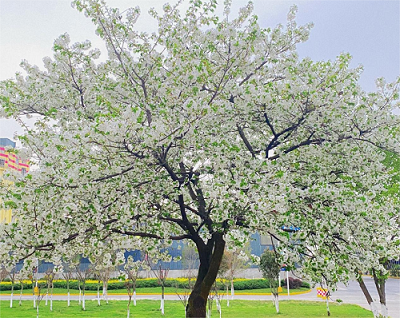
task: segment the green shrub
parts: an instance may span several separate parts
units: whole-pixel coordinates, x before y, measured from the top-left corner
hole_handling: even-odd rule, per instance
[[[250,279],[246,280],[234,281],[234,287],[236,290],[255,289],[269,288],[269,284],[268,280],[264,279]]]
[[[269,288],[269,282],[265,279],[242,279],[238,280],[234,280],[234,286],[235,290],[260,289]],[[144,288],[159,287],[160,285],[155,277],[151,279],[137,279],[136,284],[136,288]],[[171,278],[166,280],[165,285],[167,287],[184,288],[189,289],[189,280],[175,279]],[[310,288],[310,284],[297,279],[290,278],[289,281],[291,289],[302,287]],[[108,284],[108,289],[110,290],[125,289],[125,281],[113,281]],[[54,288],[58,288],[67,289],[67,282],[64,280],[54,281]],[[97,290],[98,284],[93,282],[85,283],[85,290],[92,291]],[[78,281],[74,280],[70,280],[69,284],[70,290],[78,290]],[[231,283],[226,281],[224,283],[218,280],[216,285],[218,290],[224,290],[226,285]],[[0,290],[3,291],[11,290],[11,284],[0,284]],[[17,282],[14,286],[14,290],[19,290],[21,285]],[[32,284],[28,283],[24,285],[24,289],[32,288]],[[284,288],[286,285],[286,280],[282,280],[281,284]],[[41,283],[45,289],[47,287],[46,283]],[[193,287],[194,281],[193,279],[191,283]]]
[[[400,277],[400,266],[399,264],[395,264],[390,268],[390,272],[389,270],[391,276],[396,277]]]
[[[309,283],[308,282],[304,282],[304,280],[301,285],[301,287],[306,288],[311,288]]]
[[[4,291],[11,290],[11,284],[0,284],[0,291]],[[14,286],[14,290],[18,290],[20,289],[20,285],[19,283],[15,283]],[[26,288],[26,286],[24,283],[24,288]],[[31,284],[29,284],[29,287],[31,287]]]

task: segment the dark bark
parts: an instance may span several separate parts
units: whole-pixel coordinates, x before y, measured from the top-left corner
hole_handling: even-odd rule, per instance
[[[362,291],[369,305],[371,305],[372,302],[373,304],[373,300],[363,280],[361,275],[360,274],[357,278],[357,280]]]
[[[372,269],[373,276],[375,285],[380,299],[380,303],[386,306],[386,296],[385,289],[386,279],[381,272],[377,273],[375,269]]]
[[[198,244],[198,242],[195,242],[197,246],[200,260],[200,264],[195,285],[189,297],[186,309],[186,317],[191,318],[206,318],[206,310],[207,300],[211,289],[216,279],[224,251],[225,243],[222,233],[214,232],[211,239],[207,243],[207,245]]]

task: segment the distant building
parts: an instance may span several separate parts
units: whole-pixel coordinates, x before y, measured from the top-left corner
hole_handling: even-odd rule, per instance
[[[17,147],[16,146],[16,142],[13,141],[7,138],[0,138],[0,145],[1,147],[5,147],[9,146],[13,148]]]
[[[7,138],[0,138],[0,178],[1,182],[5,183],[7,181],[3,179],[4,171],[11,170],[20,172],[23,177],[29,172],[29,166],[28,161],[24,161],[11,151],[6,150],[10,148],[16,148],[16,143],[11,140]],[[12,213],[11,209],[0,209],[0,223],[7,222],[5,223],[10,223],[12,219]],[[1,197],[0,200],[1,203]]]

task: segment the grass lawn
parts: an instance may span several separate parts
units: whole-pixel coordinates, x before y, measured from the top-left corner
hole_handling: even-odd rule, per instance
[[[226,302],[222,301],[222,317],[227,318],[234,318],[293,317],[327,317],[325,302],[283,301],[280,302],[280,309],[281,313],[277,315],[271,301],[257,301],[233,300],[230,307],[226,307]],[[53,301],[53,309],[52,313],[46,305],[43,299],[40,305],[39,317],[44,318],[70,318],[74,317],[97,318],[126,317],[127,301],[110,301],[109,304],[102,303],[99,307],[96,301],[86,301],[86,311],[82,311],[77,301],[71,302],[71,306],[67,308],[66,301]],[[165,315],[162,316],[159,309],[160,302],[152,300],[139,300],[135,308],[131,303],[131,317],[140,318],[155,318],[159,317],[174,318],[185,318],[184,305],[179,301],[166,301],[165,306]],[[32,301],[22,301],[22,307],[18,306],[18,301],[14,301],[14,308],[9,308],[9,301],[0,301],[0,318],[36,318],[36,311],[33,307]],[[331,317],[340,318],[352,318],[373,317],[372,313],[356,305],[342,304],[335,304],[330,304],[331,313]],[[219,317],[214,301],[213,308],[212,317]]]
[[[146,288],[137,288],[137,294],[161,294],[161,287],[148,287]],[[236,290],[234,294],[245,294],[250,293],[259,294],[270,293],[270,288],[260,289]],[[170,294],[183,293],[188,292],[188,290],[182,289],[177,289],[173,287],[165,287],[165,293]],[[108,295],[117,294],[127,294],[126,289],[118,289],[114,290],[108,290]],[[56,294],[67,294],[67,290],[59,288],[54,288],[53,293]],[[26,295],[32,294],[32,288],[23,288],[23,294]],[[291,291],[296,292],[305,292],[310,289],[304,288],[299,288]],[[85,293],[90,295],[97,294],[97,290],[86,290]],[[20,294],[20,290],[18,289],[13,291],[16,298]],[[79,294],[79,291],[74,289],[70,290],[71,295],[75,294]],[[11,291],[7,290],[5,291],[0,291],[0,294],[4,294],[7,295],[11,293]],[[287,290],[283,289],[282,295],[287,295]],[[45,293],[47,289],[42,289],[40,293]],[[100,289],[100,294],[102,294],[102,286]],[[225,291],[220,291],[221,294],[226,293]]]

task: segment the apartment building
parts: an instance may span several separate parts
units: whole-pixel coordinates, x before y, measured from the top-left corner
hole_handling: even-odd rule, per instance
[[[29,165],[27,160],[23,160],[14,153],[13,149],[17,148],[16,147],[16,143],[11,140],[7,138],[0,138],[0,179],[3,185],[7,183],[6,178],[3,178],[5,171],[15,171],[19,173],[23,176],[29,172]],[[0,209],[0,223],[4,222],[9,223],[12,219],[12,213],[11,209]]]

